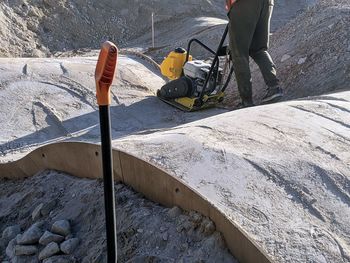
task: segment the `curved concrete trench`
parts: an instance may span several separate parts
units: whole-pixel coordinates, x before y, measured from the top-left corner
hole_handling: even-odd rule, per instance
[[[232,221],[227,218],[218,208],[205,197],[201,195],[188,185],[160,168],[136,157],[119,150],[113,148],[113,159],[115,180],[123,183],[131,187],[144,195],[149,199],[168,207],[177,206],[189,211],[196,211],[208,217],[214,221],[218,231],[222,233],[230,250],[240,262],[271,262],[271,260],[243,230]],[[10,179],[23,179],[34,175],[41,171],[49,169],[61,171],[82,178],[86,178],[95,179],[102,178],[101,168],[100,146],[93,144],[74,142],[63,142],[44,146],[35,150],[23,158],[14,162],[4,164],[0,164],[0,177]]]

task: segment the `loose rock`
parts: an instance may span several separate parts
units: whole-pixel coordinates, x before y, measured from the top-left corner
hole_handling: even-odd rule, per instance
[[[286,61],[291,58],[291,56],[287,54],[286,54],[282,56],[281,61],[282,62]]]
[[[196,228],[201,224],[203,217],[203,216],[196,212],[192,211],[189,214],[190,218],[190,222],[191,221],[194,228]]]
[[[55,207],[57,203],[56,200],[51,201],[46,203],[45,202],[41,210],[41,214],[42,216],[46,216],[50,214],[51,210]]]
[[[68,254],[68,255],[73,253],[76,248],[79,244],[79,241],[81,241],[77,238],[73,238],[63,242],[60,246],[60,248],[63,253]]]
[[[171,208],[167,213],[169,217],[174,218],[175,218],[182,214],[182,212],[180,208],[175,206],[176,207]]]
[[[61,242],[65,239],[64,237],[60,235],[54,234],[48,231],[45,231],[45,232],[39,240],[39,244],[47,246],[45,245],[47,245],[52,242],[60,243]]]
[[[53,242],[49,244],[40,252],[39,256],[39,260],[43,260],[52,256],[60,252],[60,249],[57,243]]]
[[[15,237],[16,243],[17,244],[19,243],[17,242],[21,239],[22,235],[23,234],[19,234]]]
[[[66,236],[65,239],[66,240],[68,240],[74,237],[74,235],[72,234],[70,234]]]
[[[17,245],[16,238],[15,238],[11,240],[6,248],[5,254],[6,252],[6,254],[10,259],[14,257],[15,255],[14,250],[16,243]]]
[[[201,225],[201,229],[202,233],[203,233],[207,236],[208,236],[214,233],[215,231],[215,226],[213,222],[208,219],[205,219]]]
[[[298,65],[304,64],[306,62],[307,58],[308,57],[303,57],[305,58],[300,58],[298,62]]]
[[[73,262],[68,258],[67,258],[64,256],[54,256],[49,258],[48,258],[43,261],[43,263],[68,263]]]
[[[36,256],[15,256],[11,261],[11,263],[39,263],[38,257]]]
[[[17,243],[20,245],[30,245],[38,243],[39,240],[43,233],[42,229],[37,226],[39,225],[34,224],[34,225],[30,227],[27,231],[24,232],[22,236],[18,238]]]
[[[13,225],[15,226],[10,226],[4,229],[3,233],[2,234],[2,239],[5,240],[5,243],[9,242],[11,240],[17,236],[21,231],[21,229],[19,225]]]
[[[41,211],[43,207],[43,203],[40,204],[34,209],[32,213],[32,217],[33,221],[34,221],[38,220],[41,216]]]
[[[16,245],[14,251],[16,256],[24,256],[36,254],[38,252],[38,248],[35,246],[30,246]]]
[[[70,223],[66,220],[59,220],[61,221],[56,221],[52,226],[51,231],[54,233],[65,236],[69,235],[71,233],[70,228]]]
[[[168,239],[168,233],[163,233],[162,237],[163,241],[167,241]]]

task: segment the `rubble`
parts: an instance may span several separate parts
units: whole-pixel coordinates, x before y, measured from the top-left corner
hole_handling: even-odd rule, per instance
[[[54,171],[46,171],[20,183],[0,181],[0,200],[2,195],[12,195],[20,191],[24,199],[29,206],[19,211],[16,203],[8,203],[9,207],[16,212],[17,224],[21,226],[28,225],[27,210],[29,214],[35,206],[30,204],[46,203],[53,199],[58,200],[60,205],[53,207],[49,216],[30,226],[18,240],[37,242],[29,247],[21,247],[21,250],[38,248],[35,257],[28,256],[27,260],[42,260],[47,263],[61,263],[70,262],[74,258],[87,262],[105,262],[106,249],[103,197],[103,186],[100,180],[82,180]],[[230,254],[227,248],[222,245],[223,241],[221,235],[215,232],[215,225],[208,219],[194,212],[188,213],[177,207],[171,208],[165,208],[144,198],[124,185],[116,184],[116,200],[123,196],[125,201],[117,205],[118,253],[120,262],[134,262],[138,259],[150,254],[154,256],[154,260],[167,259],[174,259],[187,261],[206,260],[213,262],[237,262]],[[14,259],[15,255],[16,239],[13,239],[8,246],[7,253],[7,258],[0,258],[0,260]],[[207,244],[206,240],[217,235],[220,242]],[[25,199],[25,197],[39,191],[38,197],[30,201]],[[27,238],[29,233],[38,233],[42,234],[33,238]],[[59,187],[62,192],[51,192],[52,187]],[[21,256],[17,260],[21,260],[27,256]],[[81,212],[72,214],[72,210]],[[186,246],[178,246],[178,244],[186,244]],[[3,209],[0,205],[0,215]],[[0,255],[5,253],[0,249]],[[178,233],[177,228],[183,229]],[[74,200],[70,197],[75,194]],[[191,256],[194,252],[196,257]],[[62,239],[64,234],[66,240]],[[79,187],[79,192],[75,191]],[[54,234],[59,232],[61,235]]]
[[[39,260],[43,260],[48,258],[54,255],[55,255],[60,252],[60,249],[58,244],[54,242],[50,242],[40,253],[39,256]]]
[[[39,241],[39,244],[43,245],[47,245],[52,242],[60,243],[61,242],[65,239],[65,237],[60,235],[54,234],[48,231],[45,231],[45,232],[42,236]]]
[[[64,236],[64,237],[70,234],[71,233],[70,226],[70,222],[69,224],[68,220],[58,220],[60,221],[56,221],[52,226],[51,231],[56,234]]]
[[[2,233],[2,239],[5,243],[8,242],[16,237],[21,231],[21,227],[18,225],[14,225],[12,226],[6,227]]]

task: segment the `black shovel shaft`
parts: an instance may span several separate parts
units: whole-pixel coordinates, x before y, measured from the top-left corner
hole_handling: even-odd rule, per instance
[[[101,139],[102,153],[103,179],[104,181],[104,197],[105,205],[106,225],[107,247],[107,263],[117,263],[117,247],[116,226],[115,203],[113,168],[113,166],[111,140],[110,111],[109,106],[99,106]]]

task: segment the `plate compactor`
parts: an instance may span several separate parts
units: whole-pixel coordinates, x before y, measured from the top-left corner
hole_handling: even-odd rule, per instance
[[[170,81],[157,91],[157,95],[160,99],[169,104],[184,111],[195,111],[215,106],[223,101],[225,95],[225,91],[229,83],[233,73],[233,68],[230,63],[227,48],[224,44],[228,33],[228,27],[227,25],[217,51],[214,51],[197,39],[190,39],[187,50],[179,48],[169,54],[165,59],[161,65],[161,73],[170,80]],[[211,64],[201,60],[194,60],[190,54],[193,43],[196,43],[215,56]],[[220,65],[220,58],[226,56],[226,62],[223,68]]]

